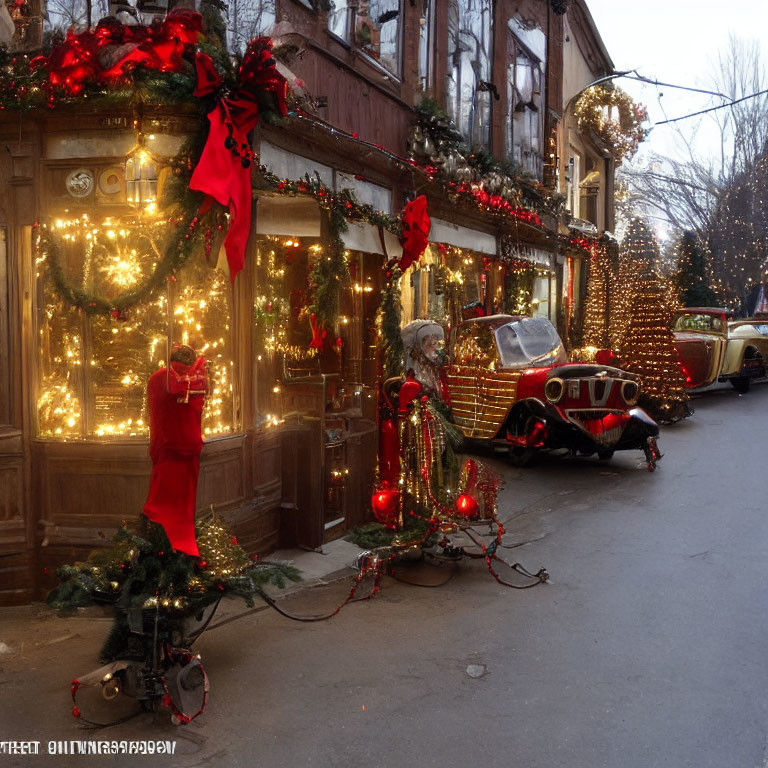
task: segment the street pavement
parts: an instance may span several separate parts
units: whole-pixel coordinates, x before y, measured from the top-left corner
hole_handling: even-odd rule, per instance
[[[207,632],[197,644],[211,681],[210,707],[185,728],[169,725],[167,713],[143,715],[111,729],[84,731],[70,713],[69,680],[97,666],[95,658],[110,621],[94,614],[59,619],[40,606],[0,610],[0,740],[51,740],[171,739],[177,743],[175,757],[0,756],[0,766],[194,766],[278,768],[401,768],[406,765],[487,768],[765,768],[768,762],[768,618],[766,614],[768,446],[768,385],[758,385],[744,397],[724,388],[695,399],[693,418],[663,430],[660,445],[665,455],[656,473],[648,473],[639,451],[617,454],[611,462],[548,456],[531,469],[517,469],[491,458],[504,480],[499,509],[508,531],[502,556],[533,571],[546,565],[552,581],[528,590],[512,590],[493,581],[482,560],[463,560],[452,579],[439,587],[414,586],[387,578],[375,599],[349,605],[330,621],[299,624],[266,609],[236,617],[242,607],[229,608],[233,620]]]

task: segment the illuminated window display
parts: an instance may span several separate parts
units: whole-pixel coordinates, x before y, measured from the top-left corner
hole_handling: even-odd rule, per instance
[[[165,220],[117,219],[103,216],[98,223],[85,214],[66,219],[55,219],[48,224],[45,243],[38,251],[38,307],[41,371],[38,404],[38,428],[40,437],[66,439],[148,436],[146,385],[149,376],[166,362],[170,343],[188,343],[209,361],[211,388],[202,419],[205,436],[223,435],[234,430],[233,407],[231,321],[232,311],[228,275],[214,265],[207,264],[203,253],[194,255],[174,280],[164,281],[147,301],[137,303],[124,312],[90,315],[67,304],[49,272],[58,270],[67,285],[110,300],[136,287],[150,276],[161,258],[170,231]]]
[[[258,426],[277,425],[282,417],[281,387],[284,377],[298,377],[320,374],[318,350],[309,346],[312,337],[310,321],[307,315],[309,255],[319,256],[323,248],[318,242],[288,237],[262,237],[257,243],[253,316],[254,328],[254,355],[256,394],[256,422]]]

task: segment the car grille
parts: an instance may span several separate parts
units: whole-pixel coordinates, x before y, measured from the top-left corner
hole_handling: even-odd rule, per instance
[[[601,446],[609,447],[615,445],[620,438],[629,419],[629,415],[625,411],[600,409],[568,409],[566,413],[567,418]]]

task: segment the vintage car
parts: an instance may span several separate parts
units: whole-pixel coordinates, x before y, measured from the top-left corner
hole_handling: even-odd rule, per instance
[[[465,321],[460,324],[446,376],[454,418],[467,440],[489,441],[496,447],[505,446],[514,464],[525,465],[542,449],[566,448],[575,454],[588,455],[597,454],[600,459],[609,459],[616,450],[639,449],[644,451],[649,470],[653,470],[660,456],[656,442],[660,430],[654,420],[636,404],[640,393],[637,376],[609,366],[569,363],[563,344],[551,323],[543,317],[497,315]]]
[[[681,368],[686,380],[686,387],[693,390],[704,388],[716,382],[729,382],[740,393],[747,392],[753,379],[766,377],[766,361],[768,357],[768,319],[752,319],[729,321],[730,312],[724,308],[682,308],[673,315],[672,328]]]

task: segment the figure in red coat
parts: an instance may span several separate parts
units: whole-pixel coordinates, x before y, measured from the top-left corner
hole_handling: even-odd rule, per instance
[[[205,359],[197,356],[190,346],[178,346],[173,349],[168,367],[157,370],[148,381],[148,399],[150,430],[150,455],[153,465],[149,494],[143,512],[149,519],[162,525],[174,549],[195,556],[199,556],[194,527],[200,452],[203,444],[201,423],[206,385]]]

